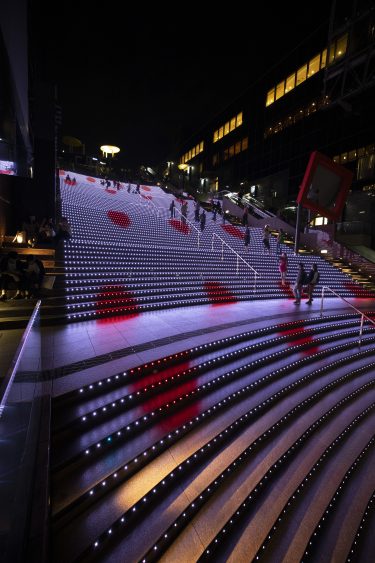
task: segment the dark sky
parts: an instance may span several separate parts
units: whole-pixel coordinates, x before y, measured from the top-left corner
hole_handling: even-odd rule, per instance
[[[121,147],[122,160],[127,167],[142,164],[151,165],[167,159],[169,153],[182,139],[187,137],[236,97],[261,74],[293,49],[329,17],[330,0],[317,0],[311,7],[301,2],[298,8],[293,8],[293,2],[263,2],[258,6],[253,2],[247,4],[250,15],[244,17],[244,3],[225,4],[227,11],[215,5],[206,6],[212,13],[204,18],[200,11],[203,5],[183,4],[176,4],[175,8],[150,9],[145,2],[133,3],[136,7],[127,2],[97,3],[77,0],[60,3],[56,18],[56,3],[48,9],[43,2],[43,23],[39,41],[43,54],[38,64],[58,83],[59,98],[63,109],[63,134],[75,136],[85,143],[88,151],[96,153],[102,143],[115,144]]]

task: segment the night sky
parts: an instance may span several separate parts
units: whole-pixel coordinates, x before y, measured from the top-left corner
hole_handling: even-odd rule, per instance
[[[170,9],[158,12],[142,3],[125,15],[131,4],[122,2],[94,3],[67,0],[60,4],[58,17],[56,19],[56,3],[48,8],[44,3],[42,31],[38,29],[38,2],[34,3],[35,9],[34,30],[40,50],[37,65],[44,76],[57,82],[60,102],[63,108],[63,134],[78,137],[86,146],[88,153],[98,153],[100,144],[115,144],[121,147],[122,161],[128,168],[139,164],[152,165],[167,159],[170,151],[233,100],[260,75],[279,61],[329,18],[330,2],[321,0],[314,2],[311,9],[304,3],[294,10],[292,2],[248,4],[251,16],[243,16],[243,4],[232,5],[230,14],[213,4],[211,17],[204,17],[190,5],[177,5],[174,12]]]

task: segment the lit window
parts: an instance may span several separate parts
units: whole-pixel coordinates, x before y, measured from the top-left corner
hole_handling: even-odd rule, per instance
[[[195,147],[191,150],[191,156],[193,159],[196,155],[196,152]]]
[[[309,61],[308,73],[308,77],[310,77],[315,74],[320,70],[320,54],[319,54]]]
[[[341,163],[346,163],[348,159],[348,154],[345,152],[340,155],[340,159]]]
[[[200,152],[203,152],[204,148],[204,142],[203,140],[200,144]]]
[[[325,68],[326,64],[327,56],[327,49],[324,49],[321,55],[321,59],[320,68]]]
[[[304,66],[297,70],[297,77],[296,84],[297,86],[306,80],[307,74],[307,65],[304,65]]]
[[[230,131],[233,131],[236,127],[236,119],[235,117],[230,120]]]
[[[195,152],[197,156],[198,155],[200,151],[199,144],[200,143],[198,143],[195,148]]]
[[[274,88],[270,90],[269,90],[267,94],[266,103],[266,107],[272,104],[275,100],[275,90]]]
[[[347,48],[348,36],[348,34],[345,34],[336,41],[336,49],[335,54],[336,58],[342,57],[346,52]]]
[[[239,142],[236,142],[235,147],[235,154],[239,154],[241,151],[241,141],[237,141]]]
[[[214,143],[218,141],[218,131],[217,129],[214,133],[213,140]]]
[[[295,85],[295,73],[291,74],[286,80],[286,86],[285,91],[286,93],[294,89]]]
[[[229,147],[229,157],[233,157],[234,155],[234,145],[233,145]]]
[[[228,159],[229,153],[228,149],[225,149],[223,152],[223,160],[226,161]]]
[[[236,127],[240,127],[238,126],[242,125],[243,121],[243,114],[241,111],[238,115],[237,113],[236,120]]]
[[[283,96],[285,92],[285,82],[283,81],[278,84],[277,83],[276,90],[276,100],[277,100]]]
[[[316,226],[320,226],[328,223],[328,219],[323,217],[317,216],[313,222],[314,225]]]
[[[224,132],[224,128],[222,127],[224,126],[220,127],[219,132],[219,139],[223,138]]]
[[[336,44],[332,43],[329,48],[328,60],[329,64],[333,63],[335,59],[335,45]]]
[[[242,139],[242,151],[243,151],[248,149],[248,137]]]
[[[229,134],[230,130],[230,123],[229,121],[225,123],[224,128],[224,135],[225,135]]]

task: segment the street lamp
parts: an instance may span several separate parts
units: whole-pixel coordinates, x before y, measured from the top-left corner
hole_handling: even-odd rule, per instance
[[[116,154],[120,152],[120,148],[116,146],[108,145],[103,145],[99,148],[102,152],[104,157],[107,158],[108,154],[111,154],[113,158],[114,154]]]
[[[179,170],[181,170],[182,178],[182,191],[184,191],[185,173],[188,168],[189,168],[188,164],[184,163],[180,163],[178,166]]]

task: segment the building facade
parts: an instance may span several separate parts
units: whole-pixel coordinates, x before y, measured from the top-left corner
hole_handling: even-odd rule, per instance
[[[364,0],[355,2],[333,3],[326,26],[321,26],[279,64],[273,67],[246,92],[181,147],[180,151],[168,165],[167,176],[178,181],[180,186],[193,192],[200,192],[228,190],[245,194],[249,192],[272,212],[284,214],[295,209],[295,201],[311,152],[317,150],[352,170],[354,178],[342,218],[343,229],[367,235],[369,244],[374,245],[375,233],[371,218],[374,214],[375,190],[375,5],[373,1]],[[320,217],[313,219],[319,224],[328,221]]]

